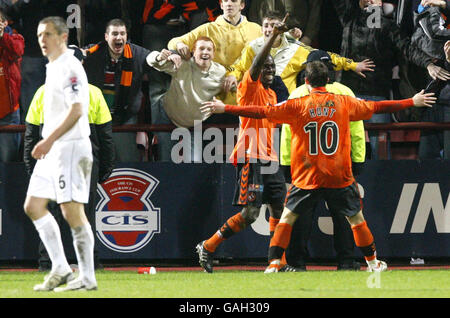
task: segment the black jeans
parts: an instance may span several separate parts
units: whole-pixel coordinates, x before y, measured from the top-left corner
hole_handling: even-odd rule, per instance
[[[419,159],[450,159],[450,130],[422,130],[421,132],[419,148]],[[427,122],[450,122],[450,105],[441,103],[439,101],[431,108],[426,108],[422,110],[422,121]]]

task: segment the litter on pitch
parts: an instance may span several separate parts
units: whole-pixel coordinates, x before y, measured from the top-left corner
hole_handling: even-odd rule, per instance
[[[156,268],[152,266],[153,267],[142,267],[138,268],[138,273],[141,274],[149,274],[153,275],[156,274]]]

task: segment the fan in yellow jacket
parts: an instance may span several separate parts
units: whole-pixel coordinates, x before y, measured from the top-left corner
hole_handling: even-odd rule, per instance
[[[305,67],[304,63],[311,52],[317,50],[298,41],[293,41],[286,36],[286,34],[282,34],[274,43],[271,53],[276,65],[276,75],[281,77],[290,94],[297,86],[297,76]],[[262,29],[263,36],[257,38],[252,41],[245,47],[241,57],[237,62],[232,65],[226,76],[233,76],[237,81],[241,80],[243,75],[250,67],[254,58],[262,48],[266,40],[272,32],[273,26],[276,22],[281,22],[282,17],[273,12],[268,12],[263,19]],[[362,76],[364,71],[371,71],[374,66],[372,62],[368,60],[357,62],[334,53],[328,52],[334,65],[335,70],[353,71]]]
[[[221,64],[227,68],[240,58],[242,50],[243,50],[246,44],[258,37],[261,36],[261,26],[255,23],[248,21],[245,16],[241,16],[241,22],[236,25],[229,23],[222,14],[213,22],[206,23],[201,25],[185,35],[171,39],[168,44],[168,48],[172,50],[178,50],[177,47],[178,43],[181,42],[188,46],[191,51],[193,46],[193,45],[197,38],[201,36],[206,36],[210,38],[214,41],[216,48],[216,52],[214,62]]]

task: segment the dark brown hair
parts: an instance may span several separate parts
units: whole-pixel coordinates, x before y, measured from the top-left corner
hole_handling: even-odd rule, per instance
[[[128,27],[126,23],[122,20],[117,18],[111,20],[106,24],[105,33],[108,33],[108,30],[110,26],[117,26],[115,27],[125,26],[127,32],[128,34]]]
[[[280,23],[283,19],[284,18],[282,14],[278,11],[268,11],[263,15],[262,20],[263,22],[266,19],[275,20],[275,19],[280,21]]]
[[[323,62],[319,61],[315,61],[311,62],[306,65],[305,76],[309,83],[312,87],[321,87],[326,85],[328,81],[328,68]]]

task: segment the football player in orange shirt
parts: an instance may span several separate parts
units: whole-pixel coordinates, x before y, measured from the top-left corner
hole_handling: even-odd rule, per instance
[[[362,213],[362,204],[358,190],[351,168],[349,121],[369,119],[374,113],[393,112],[412,106],[422,107],[434,104],[436,100],[433,93],[426,94],[422,91],[410,99],[378,102],[358,100],[353,97],[328,93],[324,87],[328,80],[328,69],[321,61],[315,61],[306,66],[306,83],[311,86],[311,94],[302,98],[292,99],[272,107],[250,106],[243,107],[223,104],[220,100],[203,103],[202,112],[227,113],[255,118],[266,118],[275,123],[287,123],[291,125],[292,133],[292,156],[291,169],[293,185],[288,192],[283,213],[270,243],[269,254],[269,265],[264,273],[278,272],[282,266],[280,260],[289,243],[293,224],[304,210],[314,209],[319,200],[325,199],[329,206],[345,215],[350,223],[356,244],[362,252],[368,265],[368,271],[383,271],[387,269],[387,264],[377,259],[374,239]]]
[[[208,239],[197,244],[196,249],[199,256],[199,262],[205,271],[210,273],[213,271],[212,256],[218,246],[225,240],[244,229],[258,218],[262,204],[267,204],[270,213],[269,224],[269,230],[272,235],[280,219],[286,194],[284,175],[279,167],[278,156],[274,144],[276,137],[273,133],[277,125],[266,119],[257,119],[241,117],[238,140],[229,160],[236,166],[237,175],[233,205],[242,207],[242,210],[231,217]],[[274,80],[275,74],[275,63],[273,57],[269,54],[272,45],[277,35],[287,30],[284,22],[285,18],[279,28],[274,31],[275,35],[268,41],[254,59],[251,67],[244,75],[238,87],[237,94],[238,104],[244,107],[255,104],[268,106],[277,104],[277,95],[270,87]],[[283,258],[282,266],[287,264]]]

